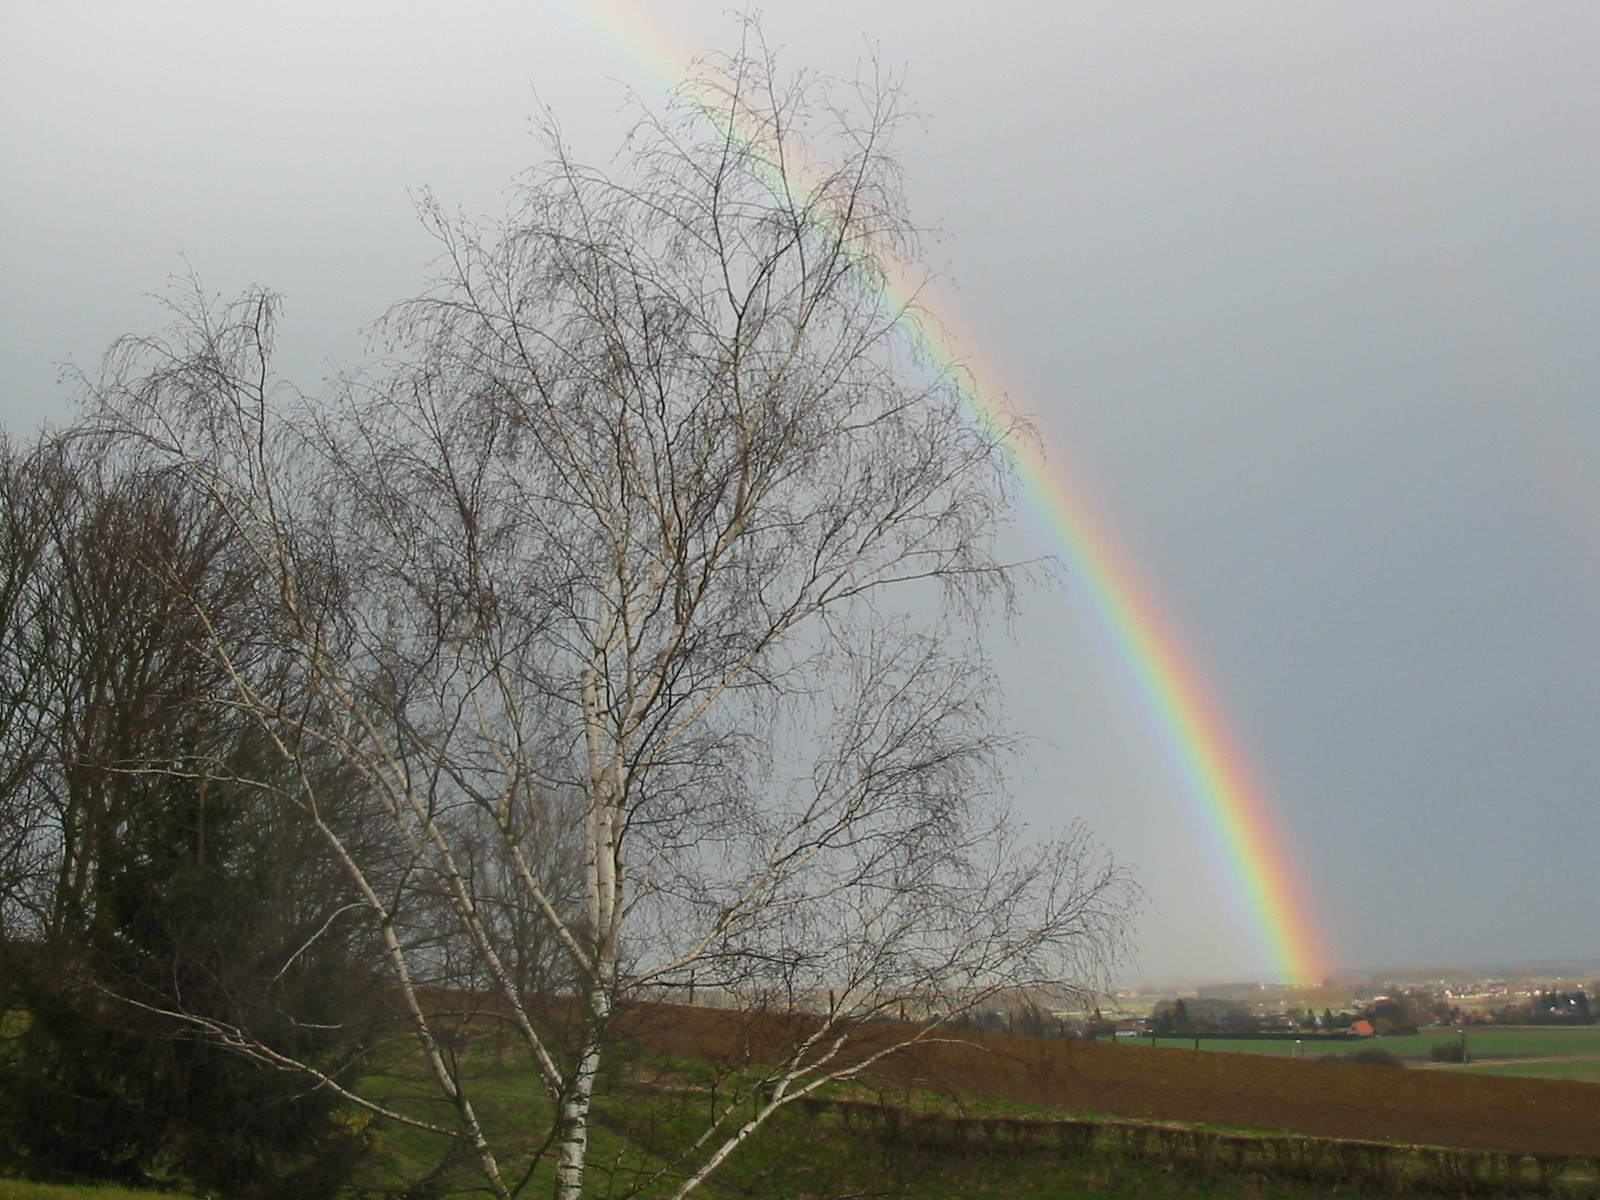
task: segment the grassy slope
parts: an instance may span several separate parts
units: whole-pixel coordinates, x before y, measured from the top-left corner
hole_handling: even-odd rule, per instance
[[[973,1157],[961,1154],[886,1146],[875,1129],[848,1128],[836,1118],[809,1116],[795,1112],[776,1119],[760,1137],[746,1144],[698,1194],[705,1200],[807,1200],[866,1195],[922,1200],[1007,1200],[1068,1195],[1096,1200],[1142,1200],[1161,1196],[1177,1200],[1309,1200],[1314,1197],[1356,1197],[1356,1190],[1303,1186],[1251,1178],[1199,1179],[1156,1163],[1131,1162],[1105,1156],[1060,1159],[1050,1153]],[[619,1137],[616,1121],[624,1108],[637,1135],[643,1112],[653,1116],[660,1150],[684,1134],[698,1115],[696,1099],[635,1093],[615,1098],[612,1111],[601,1110],[592,1145],[591,1196],[628,1195],[640,1169],[661,1166],[636,1140]],[[435,1137],[393,1127],[380,1135],[378,1153],[358,1180],[359,1194],[375,1198],[427,1173],[439,1164],[444,1147]],[[44,1186],[0,1181],[0,1200],[151,1200],[168,1193]],[[924,1102],[961,1112],[1021,1111],[1013,1104],[928,1099]],[[496,1120],[512,1118],[521,1096],[520,1080],[508,1080]],[[446,1189],[473,1186],[470,1166],[464,1164],[439,1176]],[[548,1169],[536,1173],[523,1195],[548,1197],[552,1181]],[[648,1187],[641,1195],[658,1200],[666,1189]]]
[[[762,1139],[735,1155],[705,1193],[705,1200],[776,1200],[874,1196],[921,1200],[1021,1200],[1068,1196],[1092,1200],[1357,1200],[1359,1189],[1290,1183],[1247,1176],[1197,1176],[1157,1164],[1124,1160],[1105,1155],[1083,1158],[1027,1155],[971,1157],[886,1148],[871,1134],[850,1132],[832,1124],[794,1118],[778,1122]]]
[[[1359,1189],[1306,1185],[1247,1177],[1200,1178],[1157,1165],[1106,1158],[1056,1160],[1032,1157],[978,1159],[887,1151],[873,1138],[801,1121],[783,1121],[738,1153],[700,1194],[703,1200],[819,1200],[824,1198],[874,1196],[921,1200],[1031,1200],[1036,1197],[1070,1196],[1087,1200],[1336,1200],[1359,1200]],[[0,1179],[0,1200],[154,1200],[172,1193],[32,1184]],[[536,1179],[523,1195],[539,1199],[551,1193],[548,1178]],[[605,1172],[593,1176],[595,1197],[607,1195]]]
[[[1197,1179],[1146,1165],[1111,1162],[1060,1167],[1044,1164],[1010,1162],[973,1164],[963,1162],[935,1171],[874,1176],[868,1180],[869,1194],[915,1200],[1019,1200],[1070,1196],[1078,1200],[1360,1200],[1363,1194],[1356,1188],[1332,1188],[1260,1180],[1223,1178]],[[25,1184],[0,1179],[0,1200],[172,1200],[172,1193]],[[721,1187],[707,1187],[703,1200],[781,1200],[864,1194],[859,1182],[847,1183],[847,1190],[813,1188],[819,1180],[795,1178],[800,1190],[752,1190],[742,1185],[726,1183]],[[549,1194],[548,1188],[533,1188],[523,1194],[531,1200],[540,1200]]]
[[[929,1104],[928,1086],[944,1093],[943,1111],[981,1115],[1059,1111],[1096,1112],[1247,1128],[1275,1128],[1441,1144],[1480,1145],[1473,1128],[1515,1128],[1534,1102],[1544,1110],[1531,1129],[1543,1136],[1573,1118],[1583,1125],[1584,1148],[1591,1147],[1600,1091],[1581,1084],[1472,1077],[1461,1069],[1397,1071],[1248,1055],[1224,1055],[990,1036],[969,1045],[931,1046],[878,1082],[894,1103]],[[1350,1193],[1244,1177],[1200,1179],[1154,1164],[1101,1155],[1076,1159],[1034,1153],[977,1157],[886,1145],[875,1132],[797,1113],[783,1118],[741,1150],[702,1193],[708,1200],[771,1200],[869,1194],[933,1200],[959,1196],[1011,1200],[1027,1196],[1077,1195],[1118,1200],[1160,1195],[1182,1200],[1241,1197],[1290,1200]],[[618,1194],[690,1135],[706,1104],[703,1093],[640,1091],[644,1062],[637,1060],[613,1081],[612,1098],[598,1110],[592,1157],[594,1196]],[[672,1060],[672,1077],[693,1089],[695,1068],[694,1047],[727,1038],[726,1019],[706,1010],[661,1009],[659,1028],[639,1030],[647,1057]],[[392,1127],[377,1136],[377,1151],[359,1181],[364,1195],[380,1195],[441,1165],[447,1145],[435,1136]],[[484,1113],[502,1132],[542,1125],[537,1089],[525,1071],[483,1062]],[[0,1200],[131,1200],[160,1193],[41,1187],[0,1181]],[[552,1181],[546,1166],[531,1179],[526,1196],[548,1196]],[[1353,1129],[1303,1127],[1309,1116],[1333,1124],[1356,1121]],[[1401,1126],[1393,1118],[1406,1114],[1449,1121]],[[465,1183],[471,1172],[447,1166],[441,1174]]]
[[[994,1112],[994,1105],[1017,1105],[1023,1110],[1102,1114],[1128,1119],[1278,1131],[1313,1136],[1542,1154],[1594,1155],[1600,1118],[1600,1088],[1567,1079],[1500,1078],[1456,1068],[1396,1070],[1272,1057],[974,1034],[967,1042],[927,1045],[879,1064],[872,1083],[890,1103],[905,1103],[915,1093],[939,1092],[956,1098],[956,1106]],[[642,1008],[629,1035],[646,1057],[674,1061],[677,1085],[704,1086],[687,1064],[735,1064],[784,1032],[766,1018],[660,1004]],[[617,1161],[618,1178],[685,1138],[707,1104],[705,1092],[670,1101],[687,1111],[674,1114],[665,1099],[612,1101],[620,1109],[596,1141],[594,1162]],[[1526,1053],[1528,1038],[1549,1034],[1538,1031],[1499,1031]],[[514,1117],[516,1080],[507,1079],[507,1118]],[[626,1152],[607,1145],[621,1145],[621,1126],[627,1123]],[[404,1174],[407,1163],[397,1160],[395,1175]]]
[[[704,1200],[830,1200],[835,1197],[895,1197],[909,1200],[1031,1200],[1035,1197],[1069,1196],[1093,1200],[1359,1200],[1359,1189],[1306,1185],[1248,1177],[1200,1178],[1156,1164],[1124,1161],[1108,1157],[1063,1160],[1033,1156],[976,1158],[885,1148],[873,1134],[840,1129],[837,1124],[794,1117],[777,1121],[760,1138],[746,1144],[698,1194]],[[0,1200],[153,1200],[173,1193],[33,1184],[0,1179]],[[595,1145],[597,1170],[591,1175],[593,1197],[612,1194],[606,1164],[615,1162],[620,1148],[616,1139],[599,1130]],[[551,1179],[542,1172],[522,1194],[532,1199],[549,1196]],[[369,1172],[362,1181],[368,1189],[384,1186]],[[390,1146],[390,1169],[400,1165],[401,1156]],[[420,1160],[432,1163],[434,1146]],[[452,1182],[471,1186],[464,1174]]]

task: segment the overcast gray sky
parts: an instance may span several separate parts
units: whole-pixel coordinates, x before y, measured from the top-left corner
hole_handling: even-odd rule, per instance
[[[927,253],[958,285],[939,301],[974,361],[991,364],[1081,482],[1186,643],[1262,784],[1337,968],[1578,958],[1600,963],[1600,906],[1593,898],[1600,798],[1600,7],[1591,0],[1252,2],[813,0],[766,6],[765,27],[788,65],[848,74],[869,45],[898,70],[927,124],[902,142],[913,214],[944,231]],[[223,296],[260,282],[287,296],[282,368],[313,390],[330,357],[359,358],[361,326],[422,285],[429,249],[409,196],[423,186],[467,213],[498,213],[507,181],[538,152],[528,124],[538,100],[552,107],[581,155],[608,159],[624,126],[623,89],[659,100],[670,45],[728,47],[738,36],[726,0],[607,0],[607,14],[643,42],[595,32],[581,1],[225,4],[0,1],[0,421],[19,433],[69,415],[56,364],[92,364],[113,337],[163,325],[154,294],[187,265]],[[1015,795],[1036,825],[1082,817],[1139,875],[1150,896],[1126,979],[1258,978],[1271,966],[1156,726],[1087,602],[1071,588],[1028,596],[1012,640],[996,639],[1012,720],[1036,739]],[[1049,548],[1025,523],[1014,539],[1027,553]]]

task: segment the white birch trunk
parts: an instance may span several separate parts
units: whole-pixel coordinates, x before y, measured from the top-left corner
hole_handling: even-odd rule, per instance
[[[593,989],[587,1001],[591,1016],[586,1020],[583,1043],[570,1087],[561,1104],[559,1138],[556,1163],[556,1200],[577,1200],[581,1197],[586,1164],[590,1116],[594,1085],[601,1061],[601,1032],[610,1013],[610,996],[607,987],[601,986]]]
[[[617,967],[616,950],[623,878],[619,841],[622,821],[620,767],[603,718],[598,667],[584,671],[581,688],[586,731],[589,802],[585,820],[585,882],[593,969],[583,996],[582,1037],[578,1058],[560,1106],[556,1166],[555,1200],[580,1200],[586,1167],[590,1116],[595,1082],[600,1067],[604,1034],[612,1013]]]

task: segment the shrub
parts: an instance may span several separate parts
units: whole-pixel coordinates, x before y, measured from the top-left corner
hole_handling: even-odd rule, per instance
[[[1381,1048],[1371,1047],[1345,1054],[1325,1054],[1319,1057],[1322,1062],[1344,1062],[1362,1065],[1394,1067],[1401,1067],[1405,1065],[1402,1059],[1390,1052]]]
[[[1384,1049],[1373,1047],[1352,1052],[1344,1056],[1345,1061],[1363,1065],[1392,1067],[1404,1067],[1404,1062],[1398,1056]]]

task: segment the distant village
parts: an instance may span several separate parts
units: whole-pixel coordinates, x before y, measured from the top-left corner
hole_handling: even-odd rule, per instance
[[[1030,1035],[1084,1038],[1249,1038],[1346,1040],[1418,1033],[1421,1029],[1445,1027],[1594,1025],[1600,1014],[1599,970],[1578,977],[1518,975],[1469,979],[1458,974],[1431,979],[1328,981],[1317,987],[1293,987],[1255,982],[1205,985],[1190,989],[1147,987],[1118,990],[1093,1002],[1033,994],[1010,996],[963,1022],[971,1027]]]

